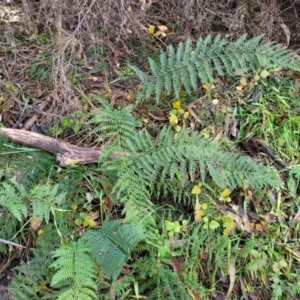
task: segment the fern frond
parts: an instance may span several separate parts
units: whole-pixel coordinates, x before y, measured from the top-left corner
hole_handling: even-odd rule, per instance
[[[43,283],[49,282],[53,275],[52,271],[49,267],[53,262],[52,252],[60,245],[60,238],[57,233],[56,228],[52,225],[48,225],[43,228],[43,233],[37,238],[36,247],[32,249],[33,256],[27,264],[15,268],[17,271],[13,277],[10,286],[10,292],[12,296],[12,299],[19,300],[25,299],[26,300],[47,299],[46,295],[49,295],[49,288]],[[48,299],[52,299],[55,297],[48,297]]]
[[[152,254],[141,259],[137,259],[133,265],[133,269],[137,271],[136,274],[136,281],[143,282],[139,287],[139,293],[146,296],[147,298],[152,300],[161,299],[173,300],[182,299],[189,300],[193,299],[189,295],[186,289],[184,284],[179,280],[178,274],[173,271],[169,266],[157,261],[155,254],[151,253]]]
[[[50,218],[50,214],[52,209],[57,209],[57,208],[61,209],[64,201],[66,197],[66,192],[59,192],[59,185],[43,184],[45,185],[37,185],[32,188],[29,194],[29,198],[31,202],[33,213],[33,218],[38,218],[48,223]]]
[[[75,300],[79,299],[86,300],[97,299],[97,296],[95,292],[97,288],[95,281],[96,276],[94,274],[95,270],[95,266],[89,254],[90,250],[85,241],[80,239],[76,242],[72,242],[66,245],[62,245],[59,249],[55,250],[53,257],[57,260],[50,266],[56,270],[56,272],[52,278],[51,285],[53,287],[59,286],[62,290],[58,293],[58,300]]]
[[[231,74],[235,71],[249,68],[253,71],[257,71],[260,67],[266,67],[273,64],[283,68],[300,71],[300,60],[285,48],[280,46],[272,41],[261,45],[262,35],[253,38],[247,41],[245,34],[233,42],[228,42],[228,37],[222,38],[218,34],[214,39],[210,34],[204,39],[200,38],[194,47],[191,40],[179,44],[176,51],[172,45],[168,47],[167,52],[161,52],[160,56],[159,63],[150,58],[149,61],[151,76],[146,75],[145,73],[135,66],[130,66],[142,82],[142,93],[148,100],[154,93],[157,103],[164,90],[168,95],[173,91],[178,99],[181,83],[189,95],[199,87],[199,80],[203,83],[212,83],[214,78],[214,73],[221,76]]]
[[[122,224],[123,220],[117,220],[115,221],[105,221],[102,227],[97,230],[90,230],[86,235],[90,241],[88,243],[91,247],[93,257],[100,266],[103,273],[108,277],[116,280],[126,260],[130,258],[131,252],[138,242],[144,238],[144,234],[141,228],[137,227],[133,224]]]
[[[15,180],[9,180],[6,182],[1,183],[0,188],[0,204],[4,207],[20,222],[22,221],[24,217],[27,217],[28,211],[27,203],[25,202],[24,195],[26,195],[26,191],[23,185],[18,184]]]
[[[9,143],[5,138],[1,138],[0,143],[0,164],[1,168],[0,173],[0,178],[2,182],[9,179],[13,178],[17,182],[28,188],[32,185],[38,180],[48,167],[52,165],[54,161],[54,156],[46,152]]]
[[[136,148],[134,152],[131,146],[131,151],[123,160],[124,168],[119,163],[119,168],[120,176],[116,186],[124,190],[130,187],[132,181],[137,180],[142,188],[143,184],[149,187],[155,182],[165,180],[178,180],[182,183],[188,173],[192,181],[196,172],[202,174],[202,180],[205,182],[206,170],[220,188],[228,187],[231,189],[241,186],[249,185],[255,188],[261,188],[267,185],[276,186],[281,184],[281,183],[275,170],[265,166],[249,158],[222,151],[217,145],[212,143],[206,139],[201,137],[196,133],[192,133],[187,129],[181,131],[176,137],[170,128],[161,131],[156,140],[149,140],[149,133],[136,133],[135,138],[135,142]]]
[[[105,100],[98,97],[96,99],[103,105],[103,109],[97,109],[91,112],[92,118],[90,123],[98,125],[94,128],[94,132],[101,132],[101,139],[105,139],[120,135],[121,141],[130,138],[135,132],[136,128],[140,126],[140,124],[131,114],[132,108],[130,107],[125,108],[121,109],[115,109]]]

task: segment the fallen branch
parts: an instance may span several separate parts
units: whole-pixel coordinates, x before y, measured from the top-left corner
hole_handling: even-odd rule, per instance
[[[62,166],[70,165],[75,164],[85,164],[94,163],[98,161],[98,159],[102,152],[102,148],[91,148],[79,147],[63,141],[64,140],[57,139],[33,132],[22,130],[6,128],[0,128],[0,134],[3,134],[8,137],[9,140],[15,143],[29,146],[43,150],[55,154],[57,162]],[[111,158],[119,156],[118,154],[114,154]]]

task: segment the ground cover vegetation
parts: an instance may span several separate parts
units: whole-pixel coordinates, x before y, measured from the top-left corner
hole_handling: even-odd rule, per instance
[[[300,3],[296,1],[185,1],[84,1],[0,1],[0,88],[0,105],[1,127],[21,129],[61,139],[78,146],[103,148],[98,163],[60,167],[51,153],[13,143],[4,135],[0,135],[0,299],[268,299],[298,299],[300,295],[299,265],[300,261],[299,236],[300,132],[299,37],[297,33]]]

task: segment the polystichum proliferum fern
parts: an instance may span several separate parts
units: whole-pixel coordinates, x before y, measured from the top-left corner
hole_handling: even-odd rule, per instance
[[[267,67],[273,65],[284,68],[300,71],[300,60],[285,48],[280,46],[274,42],[261,43],[263,35],[247,40],[245,34],[233,42],[228,42],[228,37],[222,38],[218,34],[214,39],[210,34],[204,39],[200,38],[195,46],[189,38],[185,43],[180,43],[175,51],[172,45],[168,47],[166,52],[162,51],[158,62],[151,58],[148,59],[151,72],[151,77],[132,64],[131,67],[142,82],[142,89],[139,98],[144,97],[148,99],[154,94],[158,103],[161,95],[165,90],[169,95],[173,91],[178,99],[181,86],[190,94],[199,87],[199,78],[201,83],[212,83],[214,78],[214,74],[222,76],[227,75],[242,69],[256,71],[263,67]]]

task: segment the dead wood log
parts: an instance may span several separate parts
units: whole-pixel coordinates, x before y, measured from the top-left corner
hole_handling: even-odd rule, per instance
[[[86,164],[98,162],[97,161],[103,150],[100,148],[91,148],[79,147],[63,141],[64,140],[57,139],[33,132],[22,130],[6,128],[0,128],[0,134],[3,134],[7,136],[9,140],[15,143],[29,146],[40,149],[45,151],[50,152],[56,155],[56,159],[60,166],[65,166],[75,164]],[[113,154],[114,157],[118,156],[118,154]]]

